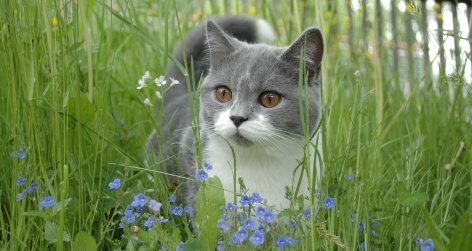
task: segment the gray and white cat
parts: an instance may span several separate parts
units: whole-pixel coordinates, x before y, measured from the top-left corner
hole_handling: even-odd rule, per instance
[[[289,46],[285,48],[273,47],[259,42],[269,42],[274,39],[274,34],[268,23],[263,20],[245,17],[224,17],[206,23],[189,34],[183,43],[188,63],[193,60],[195,83],[199,83],[202,75],[199,116],[200,124],[198,128],[202,139],[203,160],[212,164],[214,169],[209,174],[220,178],[225,190],[225,198],[227,202],[233,201],[233,192],[239,193],[239,184],[234,192],[233,176],[234,170],[232,153],[228,143],[233,147],[236,158],[236,176],[242,178],[249,192],[258,192],[265,199],[267,204],[280,208],[289,207],[290,201],[285,198],[285,187],[294,188],[297,184],[302,168],[297,168],[304,157],[305,140],[300,116],[298,82],[301,53],[303,49],[308,79],[309,126],[310,133],[314,134],[321,116],[321,64],[324,48],[321,32],[316,28],[308,28]],[[174,161],[167,166],[169,172],[194,178],[196,170],[195,157],[195,138],[191,129],[191,109],[188,104],[188,92],[185,84],[169,89],[164,98],[165,112],[160,134],[161,141],[159,146],[154,132],[148,145],[155,153],[160,149],[166,155],[175,155]],[[194,205],[198,184],[193,180],[179,180],[179,189],[183,191],[185,204]],[[166,75],[185,83],[185,77],[175,64],[170,64]],[[303,174],[299,194],[308,195],[307,175]],[[321,151],[321,135],[316,134],[312,139]],[[183,58],[181,49],[177,49],[173,55],[182,64]],[[317,180],[313,184],[318,182],[321,175],[321,163],[317,160]],[[312,159],[315,151],[312,147],[311,153]]]

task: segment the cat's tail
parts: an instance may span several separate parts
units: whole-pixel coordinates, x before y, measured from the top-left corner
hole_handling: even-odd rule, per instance
[[[182,46],[185,52],[186,63],[189,71],[191,67],[191,62],[193,62],[193,80],[197,85],[199,82],[201,77],[205,75],[209,67],[208,56],[206,32],[206,26],[204,24],[199,26],[189,33],[182,44],[177,47],[173,53],[173,60],[178,61],[169,64],[166,75],[176,79],[183,83],[185,82],[185,77],[177,65],[178,63],[185,67],[184,58],[182,51]],[[269,23],[262,19],[244,16],[227,16],[213,19],[220,28],[228,34],[240,40],[249,43],[264,43],[271,44],[275,39],[275,35],[273,30]]]

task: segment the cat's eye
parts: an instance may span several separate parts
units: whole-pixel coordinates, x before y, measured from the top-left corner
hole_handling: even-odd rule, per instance
[[[224,86],[221,86],[216,88],[216,96],[217,100],[223,103],[225,103],[231,100],[232,98],[232,93],[230,89],[228,87]]]
[[[261,105],[267,108],[271,108],[275,106],[279,103],[281,99],[281,95],[275,92],[271,91],[266,91],[261,94],[259,98],[259,101]]]

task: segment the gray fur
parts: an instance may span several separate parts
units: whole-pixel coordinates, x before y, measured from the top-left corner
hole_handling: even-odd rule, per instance
[[[205,150],[205,139],[215,134],[214,129],[218,114],[230,108],[230,116],[242,116],[251,121],[261,115],[268,119],[272,126],[301,138],[303,134],[299,113],[298,88],[298,80],[301,49],[305,46],[306,69],[308,73],[308,88],[310,107],[310,130],[314,131],[319,121],[320,113],[321,91],[320,70],[323,51],[323,41],[320,31],[316,28],[309,28],[287,48],[274,47],[262,44],[254,44],[256,38],[255,29],[255,19],[240,17],[229,17],[206,22],[206,26],[197,27],[184,42],[188,59],[193,58],[196,66],[195,76],[198,84],[200,75],[204,77],[201,89],[200,106],[201,135],[204,140],[203,149]],[[162,150],[165,155],[176,155],[174,161],[167,166],[169,172],[193,178],[195,173],[194,152],[195,142],[190,127],[190,109],[187,102],[187,90],[183,83],[168,91],[165,97],[165,122],[160,133],[163,139]],[[268,90],[279,92],[282,96],[281,102],[273,108],[266,108],[259,104],[258,100],[261,93]],[[196,181],[181,180],[181,190],[185,195],[184,204],[193,205],[198,187]],[[216,98],[214,89],[219,86],[226,86],[233,91],[233,99],[226,103],[221,103]],[[232,143],[245,147],[252,147],[261,143],[238,134],[227,139]],[[185,78],[175,65],[171,64],[166,75],[175,78],[184,83]],[[158,147],[155,135],[153,133],[149,147],[156,151]],[[183,61],[180,50],[177,50],[175,56],[179,62]]]

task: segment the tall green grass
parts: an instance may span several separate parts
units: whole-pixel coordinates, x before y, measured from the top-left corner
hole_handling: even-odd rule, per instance
[[[326,15],[327,6],[321,1],[250,1],[242,5],[237,1],[21,1],[5,0],[0,3],[0,168],[0,246],[6,250],[69,250],[75,244],[95,242],[102,251],[125,245],[117,229],[120,213],[136,193],[145,191],[165,201],[169,193],[161,175],[151,170],[144,169],[144,147],[147,136],[160,122],[153,109],[143,105],[144,94],[136,90],[137,82],[147,69],[155,75],[164,75],[170,53],[188,30],[214,15],[248,13],[263,17],[272,23],[278,36],[277,45],[287,45],[305,28],[313,24],[323,27],[326,44],[323,71],[324,118],[323,123],[325,174],[320,192],[336,199],[335,209],[315,217],[311,226],[316,233],[316,248],[334,250],[338,241],[353,251],[365,240],[368,249],[395,250],[416,250],[416,238],[433,238],[438,250],[452,249],[470,237],[472,210],[472,161],[471,88],[460,75],[453,75],[431,82],[410,84],[411,92],[407,95],[393,80],[399,73],[392,72],[386,55],[360,47],[350,55],[339,42],[339,34],[347,34],[342,11],[336,15]],[[39,189],[17,202],[17,194],[34,181],[39,183]],[[40,209],[39,203],[45,195],[53,195],[57,205],[51,210]],[[107,185],[116,176],[125,181],[120,191],[111,191]],[[183,230],[167,237],[173,241],[191,235]],[[334,18],[341,24],[337,33],[330,33]],[[15,185],[19,176],[27,177],[27,185]],[[297,248],[312,249],[310,238]],[[372,41],[373,36],[355,37],[356,41]],[[19,148],[25,149],[26,158],[15,156]],[[365,227],[360,231],[358,225],[362,223]]]

